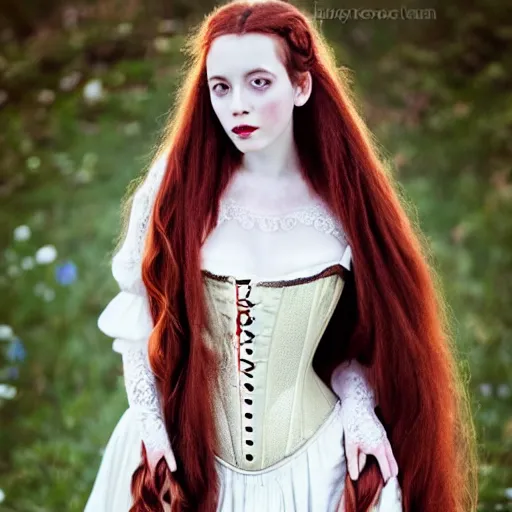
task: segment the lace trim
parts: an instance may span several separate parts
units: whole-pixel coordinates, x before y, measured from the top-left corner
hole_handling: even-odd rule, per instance
[[[233,199],[227,198],[220,202],[218,224],[233,219],[239,222],[243,228],[249,230],[255,227],[263,231],[270,232],[280,230],[288,231],[300,224],[311,226],[321,232],[335,236],[340,241],[346,244],[347,240],[344,232],[339,224],[326,210],[320,201],[311,205],[297,209],[289,213],[281,215],[266,215],[254,213]]]
[[[342,363],[334,369],[331,378],[331,384],[337,395],[342,399],[351,398],[369,405],[374,408],[376,399],[374,391],[369,384],[364,368],[357,360],[353,359]]]
[[[127,396],[130,408],[135,412],[139,426],[141,437],[148,451],[153,452],[164,453],[171,450],[170,443],[167,433],[155,378],[147,357],[147,347],[130,348],[122,351],[124,379]]]
[[[364,369],[355,359],[341,364],[333,371],[331,378],[331,386],[341,401],[345,428],[352,441],[358,443],[366,449],[370,449],[381,444],[386,437],[386,432],[374,412],[376,401],[375,393],[367,380]]]

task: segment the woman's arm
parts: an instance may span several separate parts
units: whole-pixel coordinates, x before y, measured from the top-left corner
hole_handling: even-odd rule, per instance
[[[176,470],[176,462],[166,430],[157,384],[148,359],[148,341],[153,329],[153,321],[149,309],[147,294],[141,275],[141,266],[144,243],[155,196],[166,168],[166,157],[159,157],[151,167],[144,181],[135,192],[131,208],[126,235],[121,247],[112,260],[112,273],[120,288],[120,292],[111,300],[98,319],[98,326],[100,330],[114,339],[113,350],[122,355],[124,381],[129,405],[136,415],[141,438],[145,446],[149,464],[152,473],[163,456],[172,472]]]
[[[341,411],[345,433],[345,449],[349,474],[353,481],[357,479],[365,464],[367,454],[371,454],[376,457],[380,466],[384,482],[398,474],[398,467],[395,459],[385,430],[374,411],[376,405],[374,392],[368,382],[364,368],[356,360],[340,363],[334,370],[331,377],[331,385],[333,390],[340,399],[341,403]]]
[[[146,346],[139,348],[135,347],[124,350],[122,354],[125,387],[130,408],[134,411],[139,425],[141,437],[145,446],[150,467],[153,472],[160,459],[164,457],[171,472],[176,471],[176,461],[167,433],[155,378],[149,363]]]

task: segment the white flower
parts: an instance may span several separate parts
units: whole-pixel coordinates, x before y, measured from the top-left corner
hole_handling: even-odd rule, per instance
[[[100,79],[94,79],[86,83],[83,90],[83,95],[85,100],[89,103],[93,104],[101,101],[104,97],[104,91],[102,83]]]
[[[154,47],[158,53],[168,53],[171,49],[171,40],[170,38],[162,37],[158,37],[154,39],[153,43]]]
[[[16,227],[14,231],[14,239],[17,241],[25,241],[29,239],[31,235],[31,231],[29,226],[25,225],[21,225],[17,227]]]
[[[41,160],[39,157],[35,156],[30,156],[26,161],[27,169],[31,171],[32,172],[37,172],[41,165]]]
[[[39,92],[39,93],[37,97],[38,102],[45,105],[49,105],[52,104],[55,100],[55,93],[53,90],[49,89],[44,89]]]
[[[86,184],[91,182],[92,180],[92,176],[91,172],[87,169],[82,168],[75,173],[74,179],[75,183],[80,184]]]
[[[132,30],[133,27],[131,23],[127,22],[124,22],[119,24],[117,28],[118,34],[123,35],[123,36],[131,34]]]
[[[512,488],[506,488],[504,492],[506,498],[510,500],[512,500]]]
[[[47,288],[46,284],[43,282],[38,282],[34,287],[33,289],[34,295],[38,296],[42,296]]]
[[[46,245],[37,250],[35,257],[37,264],[47,264],[51,263],[55,260],[57,256],[57,252],[56,248],[52,245]]]
[[[46,288],[43,292],[42,296],[45,301],[48,302],[52,301],[55,297],[55,292],[54,290],[50,288]]]
[[[511,391],[509,386],[506,384],[500,384],[497,388],[497,395],[501,398],[507,398],[511,395]]]
[[[172,34],[176,32],[179,28],[179,25],[177,21],[173,19],[164,19],[159,22],[158,27],[158,31],[161,33]]]
[[[53,159],[55,164],[63,175],[68,175],[72,173],[74,168],[73,162],[67,153],[61,153],[54,154]]]
[[[17,389],[13,386],[12,386],[5,384],[0,384],[0,398],[9,399],[11,399],[15,397],[17,393]]]
[[[490,397],[492,394],[492,385],[488,383],[483,383],[479,385],[480,391],[480,393],[485,397]]]
[[[59,81],[59,86],[62,91],[70,91],[74,89],[78,84],[82,76],[79,71],[72,71],[71,73],[61,78],[60,83]]]
[[[123,129],[126,136],[132,136],[140,134],[140,124],[135,121],[130,123],[125,124]]]
[[[493,466],[489,464],[481,464],[479,467],[479,471],[482,476],[490,476],[493,470]]]
[[[0,503],[3,503],[5,499],[5,494],[3,490],[1,488],[0,491]]]
[[[12,338],[14,333],[13,334],[13,330],[10,325],[5,324],[1,324],[0,327],[0,340],[8,340]]]
[[[24,270],[29,270],[33,268],[34,268],[35,264],[34,258],[33,258],[29,256],[28,257],[24,257],[21,262],[21,268]]]

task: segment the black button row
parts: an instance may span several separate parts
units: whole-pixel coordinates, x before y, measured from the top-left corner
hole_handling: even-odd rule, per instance
[[[237,306],[242,306],[246,308],[246,311],[243,311],[239,318],[240,318],[241,332],[240,337],[244,334],[248,335],[249,339],[244,343],[252,343],[254,339],[254,334],[247,329],[243,329],[251,325],[254,320],[254,316],[251,316],[251,307],[255,304],[248,298],[253,287],[249,286],[249,289],[245,298],[239,298]],[[249,383],[244,383],[245,388],[250,392],[254,391],[254,386]],[[252,461],[255,457],[248,452],[245,456],[247,461]],[[250,372],[254,367],[253,363],[250,371],[244,372],[249,378],[253,378],[253,376]],[[247,355],[252,355],[254,350],[250,348],[245,349]],[[253,432],[253,427],[247,425],[245,428],[246,432]],[[239,284],[249,284],[250,280],[239,280]],[[253,414],[248,412],[249,413],[245,413],[245,417],[252,420]],[[246,440],[246,445],[253,446],[255,443],[251,440]],[[246,398],[244,400],[247,405],[252,405],[253,401]],[[250,365],[252,364],[249,360],[243,360]],[[246,316],[242,322],[242,315]]]

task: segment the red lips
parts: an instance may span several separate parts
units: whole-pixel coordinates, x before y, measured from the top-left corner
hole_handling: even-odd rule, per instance
[[[248,125],[238,125],[232,129],[233,132],[239,135],[248,134],[258,129],[258,127],[256,127]]]

